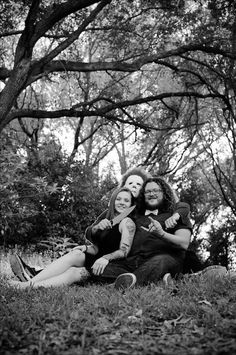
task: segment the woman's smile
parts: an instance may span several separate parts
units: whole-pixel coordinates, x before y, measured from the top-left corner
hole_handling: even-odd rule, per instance
[[[121,191],[117,196],[115,200],[114,207],[115,205],[115,211],[119,213],[123,212],[126,209],[131,206],[131,196],[130,192],[125,191]]]

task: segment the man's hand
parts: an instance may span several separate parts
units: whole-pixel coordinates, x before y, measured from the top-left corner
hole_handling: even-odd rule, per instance
[[[149,231],[151,232],[155,231],[159,236],[163,236],[164,234],[163,228],[162,227],[160,223],[152,218],[153,217],[148,217],[151,221],[151,223],[149,225]]]
[[[175,213],[165,221],[165,225],[167,229],[170,228],[174,228],[176,226],[177,222],[178,221],[180,217],[179,213],[175,212],[177,213]]]
[[[93,265],[92,268],[92,270],[95,275],[99,275],[102,274],[105,268],[109,262],[108,260],[102,257],[98,259],[97,259]]]

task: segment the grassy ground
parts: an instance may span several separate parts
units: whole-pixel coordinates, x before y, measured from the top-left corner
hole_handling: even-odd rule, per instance
[[[0,279],[0,355],[11,354],[90,354],[94,355],[103,354],[121,355],[128,354],[142,355],[159,354],[194,354],[236,354],[236,283],[228,279],[208,280],[200,278],[178,282],[178,292],[174,294],[170,288],[164,288],[163,285],[135,288],[124,293],[116,290],[111,286],[104,286],[90,285],[84,287],[76,285],[57,289],[39,289],[17,290],[7,286],[5,274]]]

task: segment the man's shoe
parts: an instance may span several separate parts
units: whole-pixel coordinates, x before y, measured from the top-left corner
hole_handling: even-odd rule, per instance
[[[224,267],[220,265],[211,265],[213,266],[209,266],[200,271],[189,275],[190,277],[199,276],[203,276],[207,278],[223,277],[227,276],[227,271],[226,267]]]
[[[167,286],[173,286],[174,284],[173,280],[170,273],[166,273],[163,278],[164,285]]]
[[[125,273],[118,276],[115,282],[114,287],[119,290],[123,290],[132,288],[136,283],[137,280],[135,275],[132,273]]]
[[[14,254],[16,255],[10,255],[10,259],[9,257],[11,268],[13,272],[18,279],[23,282],[28,281],[32,278],[37,274],[37,271],[33,268],[29,267],[22,259],[18,254]]]

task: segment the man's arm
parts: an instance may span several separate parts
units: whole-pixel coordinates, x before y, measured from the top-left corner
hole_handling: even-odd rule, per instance
[[[175,231],[174,235],[165,231],[164,231],[160,223],[152,218],[150,217],[148,218],[152,221],[151,222],[149,226],[149,230],[150,232],[154,232],[161,238],[177,246],[186,250],[188,248],[190,241],[191,236],[191,232],[190,229],[181,228]]]
[[[167,228],[174,228],[177,223],[177,222],[181,217],[182,221],[184,221],[188,218],[189,218],[190,211],[190,207],[188,203],[183,202],[180,202],[176,203],[176,208],[172,216],[168,218],[165,222],[166,229]]]
[[[173,234],[163,231],[163,235],[162,233],[161,237],[162,238],[186,250],[187,250],[188,247],[190,242],[191,234],[190,230],[186,229],[179,229]]]
[[[176,208],[174,213],[178,213],[183,219],[189,216],[190,212],[190,205],[187,203],[179,201],[179,202],[176,203]]]

